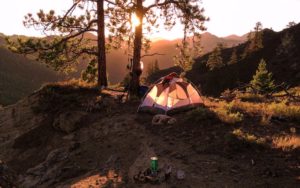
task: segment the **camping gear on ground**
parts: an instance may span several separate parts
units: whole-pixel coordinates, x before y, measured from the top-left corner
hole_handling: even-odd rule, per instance
[[[151,157],[151,170],[153,174],[156,174],[158,169],[158,158],[156,157]]]
[[[171,117],[167,115],[159,114],[157,114],[153,116],[152,121],[152,125],[164,125],[166,124],[171,125],[175,124],[177,120],[173,117]]]
[[[142,97],[146,94],[149,88],[148,86],[141,85],[139,88],[139,95]]]
[[[181,78],[175,73],[170,74],[161,78],[150,88],[148,92],[144,97],[138,109],[138,112],[150,112],[156,114],[160,113],[161,114],[169,114],[186,109],[189,109],[198,106],[203,105],[203,101],[200,96],[200,92],[194,87],[192,83]]]
[[[181,180],[185,179],[185,172],[182,170],[177,170],[176,174],[176,178],[179,180]]]

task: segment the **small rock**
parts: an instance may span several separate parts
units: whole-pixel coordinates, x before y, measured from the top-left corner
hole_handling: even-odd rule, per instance
[[[87,115],[87,113],[86,112],[78,111],[75,111],[71,112],[66,112],[59,115],[54,121],[53,125],[52,125],[54,129],[61,131],[68,134],[74,131],[78,128],[79,128],[82,123],[83,123],[82,121],[83,117]]]
[[[176,123],[178,121],[174,118],[170,118],[167,123],[167,124],[172,125]]]
[[[182,180],[185,179],[185,172],[182,170],[177,170],[176,177],[178,180]]]

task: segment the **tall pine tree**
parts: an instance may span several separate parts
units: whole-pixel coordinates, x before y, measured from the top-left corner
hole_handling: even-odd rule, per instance
[[[251,89],[260,94],[267,94],[273,91],[275,88],[274,82],[272,78],[272,73],[268,72],[267,68],[266,67],[266,63],[264,59],[261,59],[257,71],[256,69],[256,74],[254,75],[252,80],[250,83],[251,86],[250,91]]]
[[[187,36],[197,36],[192,39],[195,45],[199,40],[196,39],[201,31],[205,30],[204,23],[208,18],[203,15],[204,9],[200,5],[200,0],[155,0],[146,2],[143,0],[118,0],[120,1],[115,1],[118,8],[114,9],[112,18],[113,18],[109,24],[115,27],[115,29],[111,29],[115,32],[115,36],[120,36],[119,39],[127,39],[133,48],[133,57],[132,74],[129,91],[129,95],[138,95],[138,91],[140,83],[141,70],[140,69],[141,51],[145,42],[149,42],[149,40],[145,40],[145,33],[151,33],[153,28],[158,28],[161,22],[157,20],[162,20],[166,29],[171,29],[174,25],[179,24],[183,25],[184,27],[182,48],[187,48]],[[140,23],[132,28],[132,24],[130,22],[130,18],[135,14]],[[181,55],[190,60],[190,56],[185,54],[187,50],[181,50]]]
[[[229,62],[227,64],[229,65],[234,64],[238,62],[238,58],[237,51],[238,50],[234,49],[230,58]]]
[[[158,62],[157,58],[155,61],[150,64],[149,65],[147,69],[147,77],[148,77],[157,72],[160,70],[158,63]]]
[[[25,40],[20,39],[16,41],[7,40],[12,51],[23,54],[33,54],[37,61],[45,63],[50,66],[59,71],[67,71],[74,68],[74,65],[81,62],[84,59],[91,61],[82,77],[90,81],[96,80],[99,87],[107,87],[106,60],[105,21],[105,7],[114,3],[108,0],[74,0],[70,8],[62,15],[56,14],[54,10],[51,10],[47,13],[41,10],[35,16],[31,13],[28,13],[25,17],[24,25],[27,27],[32,27],[43,32],[48,37],[40,38],[32,38]],[[88,37],[90,32],[97,35],[96,41]],[[93,79],[95,75],[97,75],[98,79]]]
[[[211,70],[218,69],[226,65],[223,63],[223,59],[221,55],[221,51],[223,47],[223,45],[222,44],[218,44],[218,45],[212,52],[209,56],[208,60],[206,64],[207,67]]]
[[[250,31],[247,37],[248,41],[248,45],[245,47],[244,52],[242,56],[242,58],[246,58],[249,54],[258,50],[262,48],[263,48],[263,26],[261,22],[257,22],[254,28],[254,31]]]

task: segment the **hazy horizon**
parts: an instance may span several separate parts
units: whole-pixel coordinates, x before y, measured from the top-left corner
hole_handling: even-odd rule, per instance
[[[256,0],[229,0],[225,1],[217,0],[202,0],[202,6],[205,10],[205,15],[210,17],[210,21],[206,22],[205,26],[209,29],[206,31],[219,37],[225,37],[231,35],[236,35],[241,36],[249,32],[254,27],[256,22],[260,21],[263,25],[264,28],[271,28],[276,31],[279,31],[285,28],[289,21],[293,21],[297,23],[300,22],[300,18],[298,12],[298,7],[300,7],[300,0],[276,0],[278,1],[266,0],[262,1]],[[21,0],[11,0],[6,2],[6,6],[0,6],[0,33],[7,35],[11,35],[42,36],[41,32],[37,31],[32,28],[29,29],[24,27],[22,23],[26,14],[30,12],[34,14],[40,9],[47,11],[54,9],[57,13],[61,13],[71,7],[72,1],[48,0],[41,1],[39,0],[27,0],[26,3]],[[150,37],[154,40],[160,39],[173,40],[182,37],[181,27],[176,25],[171,32],[160,28]],[[6,7],[15,7],[13,12],[12,10]],[[151,0],[146,1],[150,2]]]

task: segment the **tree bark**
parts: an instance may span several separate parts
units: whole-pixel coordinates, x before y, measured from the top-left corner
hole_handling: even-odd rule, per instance
[[[136,3],[136,11],[135,13],[139,20],[140,20],[140,24],[139,25],[135,27],[134,47],[133,55],[132,74],[130,82],[129,93],[130,96],[138,96],[139,94],[140,79],[141,71],[142,71],[141,68],[140,62],[141,58],[142,38],[142,33],[143,27],[142,23],[143,17],[143,0],[137,0]]]
[[[106,87],[107,87],[108,83],[107,84],[106,66],[106,62],[105,43],[105,34],[104,15],[104,0],[99,0],[97,1],[97,5],[98,29],[97,35],[98,49],[98,82],[97,84],[99,88]]]

